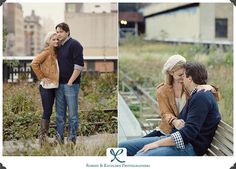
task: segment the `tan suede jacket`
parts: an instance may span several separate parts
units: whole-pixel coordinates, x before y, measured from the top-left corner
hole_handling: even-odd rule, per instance
[[[177,108],[176,102],[175,100],[174,91],[172,86],[167,84],[162,84],[157,87],[157,100],[159,104],[161,119],[160,125],[159,126],[160,130],[166,133],[166,134],[170,133],[173,127],[172,124],[173,120],[177,119],[179,112]]]
[[[157,88],[157,101],[159,105],[160,111],[161,121],[159,126],[160,130],[168,134],[172,131],[173,126],[172,123],[178,116],[180,112],[179,112],[177,107],[173,89],[172,85],[170,85],[162,83]],[[220,98],[218,88],[212,85],[212,87],[214,87],[216,91],[217,92],[213,92],[213,94],[218,102]],[[186,96],[184,97],[188,100],[189,96],[186,91],[182,94]]]
[[[56,56],[54,48],[50,47],[47,47],[39,54],[34,58],[31,64],[31,66],[37,77],[40,80],[44,78],[47,78],[51,80],[51,82],[57,84],[59,80],[59,73],[58,71],[56,59],[57,59]]]

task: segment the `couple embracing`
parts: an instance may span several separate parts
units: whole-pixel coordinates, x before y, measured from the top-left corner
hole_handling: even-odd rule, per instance
[[[168,59],[164,65],[163,70],[165,77],[165,83],[158,86],[157,89],[157,100],[159,104],[160,110],[161,121],[158,129],[141,138],[133,139],[125,141],[119,143],[119,147],[127,148],[127,156],[201,156],[205,154],[211,143],[221,117],[216,100],[219,100],[219,93],[218,88],[207,84],[208,78],[207,70],[203,64],[196,62],[186,62],[186,59],[180,55],[173,55]]]
[[[48,134],[50,119],[52,112],[54,101],[55,99],[56,111],[56,126],[57,130],[56,139],[60,144],[64,144],[64,130],[66,123],[66,112],[68,112],[68,135],[67,142],[76,144],[77,131],[78,127],[78,96],[79,92],[80,84],[81,73],[84,65],[83,52],[83,48],[80,43],[76,40],[70,37],[70,30],[69,26],[65,23],[60,23],[55,27],[55,31],[49,32],[46,36],[44,40],[44,44],[45,46],[42,52],[37,55],[32,61],[31,66],[37,77],[40,81],[39,89],[41,97],[43,109],[42,117],[40,123],[40,131],[39,138],[41,147],[46,142]]]

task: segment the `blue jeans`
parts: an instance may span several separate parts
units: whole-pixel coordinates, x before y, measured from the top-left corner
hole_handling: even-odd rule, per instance
[[[42,119],[44,119],[50,121],[50,119],[52,112],[55,96],[55,89],[44,89],[40,84],[39,89],[41,97],[42,104],[43,110]]]
[[[57,133],[63,144],[64,142],[64,130],[66,122],[66,114],[68,108],[68,124],[69,122],[68,129],[68,140],[74,141],[76,140],[78,125],[78,97],[80,84],[74,84],[71,86],[70,86],[66,84],[59,84],[59,86],[57,90],[56,91],[56,113],[57,111],[56,120],[57,129]]]
[[[126,148],[127,150],[127,155],[130,156],[194,156],[196,155],[192,145],[190,144],[185,145],[185,149],[177,149],[176,146],[166,146],[160,147],[153,149],[146,151],[148,152],[142,153],[144,152],[138,153],[137,152],[141,149],[142,149],[144,145],[154,142],[163,138],[169,137],[167,136],[163,136],[161,137],[146,137],[135,139],[125,141],[120,143],[119,146],[121,148]]]

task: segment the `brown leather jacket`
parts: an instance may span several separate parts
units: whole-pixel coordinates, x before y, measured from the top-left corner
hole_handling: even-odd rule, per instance
[[[159,127],[160,129],[161,130],[167,134],[170,133],[173,127],[172,124],[173,120],[177,119],[177,117],[179,113],[179,111],[178,111],[175,99],[173,87],[170,85],[161,83],[157,88],[157,100],[159,104],[161,120]]]
[[[54,83],[58,83],[59,79],[59,74],[57,66],[56,57],[55,51],[53,47],[47,47],[39,54],[34,58],[31,64],[31,66],[37,77],[40,80],[44,78],[48,78],[49,79]]]
[[[180,112],[179,112],[177,107],[175,98],[174,93],[173,86],[171,85],[166,84],[162,83],[157,88],[157,101],[159,105],[160,111],[161,121],[159,127],[161,130],[167,134],[171,132],[173,127],[172,123],[178,116]],[[212,87],[214,87],[216,91],[217,92],[213,92],[213,94],[218,102],[220,98],[218,88],[212,85]],[[187,100],[189,97],[189,96],[185,90],[183,94],[184,95]]]

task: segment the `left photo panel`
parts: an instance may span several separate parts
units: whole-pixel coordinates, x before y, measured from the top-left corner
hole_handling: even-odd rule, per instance
[[[3,109],[2,135],[3,137],[3,156],[105,156],[107,147],[117,147],[117,87],[118,39],[118,3],[4,3],[3,8]]]

